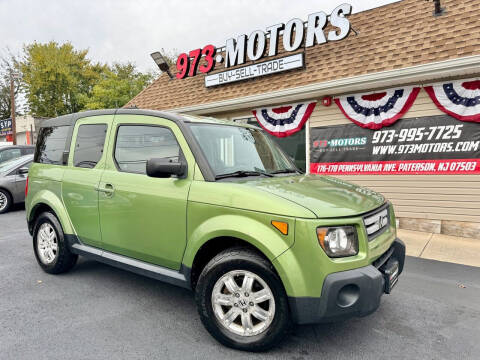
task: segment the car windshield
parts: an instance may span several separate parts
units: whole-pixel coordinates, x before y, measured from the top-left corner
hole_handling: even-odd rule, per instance
[[[189,123],[190,127],[217,178],[232,176],[261,176],[259,175],[271,176],[276,173],[296,173],[297,169],[280,148],[259,129],[227,125],[208,124],[196,123]]]
[[[7,172],[8,172],[14,169],[18,166],[25,162],[28,158],[29,159],[33,158],[33,155],[28,155],[24,156],[8,160],[0,164],[0,173]]]

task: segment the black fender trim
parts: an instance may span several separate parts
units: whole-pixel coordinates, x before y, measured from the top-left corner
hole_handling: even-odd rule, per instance
[[[76,235],[65,234],[65,239],[67,240],[71,252],[85,257],[94,260],[142,275],[191,290],[190,275],[192,269],[182,264],[179,271],[174,270],[121,255],[86,245],[82,244]]]

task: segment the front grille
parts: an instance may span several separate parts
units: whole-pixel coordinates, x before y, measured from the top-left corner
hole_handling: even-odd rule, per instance
[[[387,203],[369,213],[363,216],[363,221],[365,226],[369,242],[375,238],[381,234],[389,227],[390,223],[389,208],[389,204]]]

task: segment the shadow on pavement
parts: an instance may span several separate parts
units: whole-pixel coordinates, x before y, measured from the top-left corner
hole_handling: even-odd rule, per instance
[[[23,203],[17,203],[19,204],[14,204],[7,213],[12,213],[21,211],[25,211],[25,204]]]
[[[222,349],[222,352],[232,352],[239,355],[246,355],[250,354],[224,348],[220,345],[204,330],[197,312],[194,296],[194,292],[121,269],[105,264],[91,260],[86,260],[80,257],[78,263],[72,271],[62,276],[86,280],[90,283],[94,282],[98,287],[115,288],[117,296],[123,297],[132,295],[139,298],[145,299],[161,310],[172,306],[177,310],[176,316],[187,320],[189,327],[194,328],[201,334],[202,342],[207,342],[209,346]],[[262,355],[275,358],[282,357],[301,359],[305,356],[312,355],[317,352],[319,347],[325,346],[329,347],[334,342],[338,341],[336,334],[342,334],[340,338],[351,339],[350,331],[357,331],[351,326],[353,322],[361,323],[361,319],[335,323],[312,325],[293,326],[281,345]],[[150,316],[159,316],[157,313]]]

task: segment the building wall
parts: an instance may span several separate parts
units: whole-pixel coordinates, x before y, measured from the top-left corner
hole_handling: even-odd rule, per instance
[[[27,140],[27,132],[29,133],[33,130],[33,134],[28,135],[30,142],[29,144],[34,144],[36,136],[35,131],[36,128],[35,123],[35,118],[29,115],[24,116],[16,116],[16,122],[17,144],[20,145],[28,145]],[[0,142],[6,142],[6,136],[0,136]]]
[[[17,116],[16,119],[16,127],[17,133],[20,133],[30,131],[35,131],[35,121],[34,117],[33,117],[29,115],[25,116]]]
[[[343,175],[338,177],[357,184],[368,187],[385,195],[394,205],[397,217],[400,218],[400,227],[415,230],[423,230],[438,233],[455,234],[478,238],[480,231],[480,175]],[[314,127],[347,124],[352,123],[340,111],[334,103],[329,107],[324,107],[319,99],[315,110],[310,119],[310,126]],[[404,118],[408,118],[443,114],[434,104],[426,92],[422,89],[410,110],[405,114]],[[236,117],[251,116],[251,108],[234,112],[215,114],[215,116],[232,119]]]
[[[340,178],[371,188],[380,192],[390,199],[395,206],[397,217],[419,219],[434,220],[466,221],[480,223],[480,175],[347,175],[340,176]],[[346,124],[350,123],[335,104],[329,107],[318,104],[316,110],[312,115],[311,122],[311,127]],[[413,105],[403,118],[407,118],[438,115],[445,115],[434,104],[426,92],[422,89]],[[430,222],[433,226],[442,224],[435,222]]]
[[[32,138],[30,135],[30,132],[27,136],[27,132],[17,132],[17,145],[33,145]],[[6,136],[0,136],[0,142],[7,142],[7,140]],[[30,140],[30,143],[28,143],[27,138],[28,136]],[[11,142],[8,143],[11,144]]]

